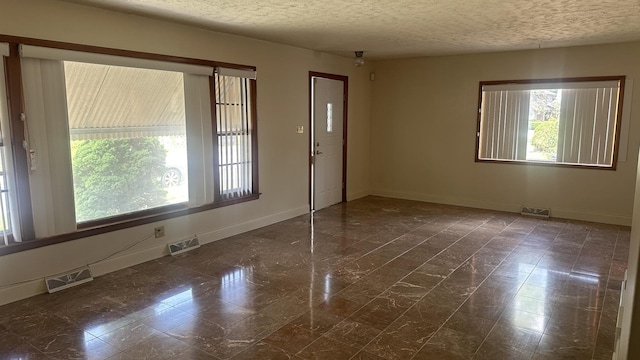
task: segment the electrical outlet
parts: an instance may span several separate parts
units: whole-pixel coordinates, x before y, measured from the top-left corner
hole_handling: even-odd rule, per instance
[[[159,226],[154,228],[154,232],[155,238],[160,238],[165,236],[165,230],[164,226]]]

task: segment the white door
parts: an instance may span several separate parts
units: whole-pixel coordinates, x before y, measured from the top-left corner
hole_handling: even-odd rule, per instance
[[[342,202],[343,176],[343,133],[344,85],[342,81],[319,77],[313,77],[313,116],[312,120],[314,124],[312,151],[314,152],[312,194],[314,211]]]

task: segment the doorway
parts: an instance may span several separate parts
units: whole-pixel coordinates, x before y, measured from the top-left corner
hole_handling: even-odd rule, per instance
[[[347,109],[348,77],[344,76],[314,72],[310,72],[310,148],[310,210],[315,211],[342,202],[346,201]]]

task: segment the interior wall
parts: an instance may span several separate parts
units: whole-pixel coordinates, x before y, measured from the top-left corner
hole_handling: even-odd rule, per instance
[[[640,43],[619,44],[510,52],[380,61],[375,64],[376,79],[373,91],[371,141],[371,183],[373,194],[516,212],[523,206],[550,208],[552,216],[557,217],[630,225],[632,212],[638,145],[640,141],[640,126],[636,109],[640,109],[640,88],[633,92],[631,102],[623,105],[631,108],[628,129],[628,144],[620,153],[626,156],[626,161],[619,161],[616,171],[558,167],[475,162],[479,81],[499,80],[625,75],[632,81],[640,78],[640,68],[637,63],[640,53]]]
[[[258,200],[137,227],[0,257],[0,304],[20,299],[45,290],[42,278],[89,264],[104,258],[152,234],[155,226],[163,224],[166,230],[165,238],[147,240],[127,251],[91,266],[95,276],[165,255],[166,244],[197,234],[202,242],[208,242],[306,213],[309,209],[308,188],[308,146],[309,96],[308,71],[315,71],[349,76],[349,88],[347,189],[349,200],[369,194],[369,123],[372,84],[369,80],[370,65],[355,68],[351,59],[313,51],[209,31],[163,21],[51,0],[0,0],[0,34],[28,37],[219,61],[258,66],[258,94],[257,98],[260,190],[262,194]],[[305,125],[305,134],[296,134],[296,125]]]

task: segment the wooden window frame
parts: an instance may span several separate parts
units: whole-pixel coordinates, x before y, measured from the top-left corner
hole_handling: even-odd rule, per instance
[[[10,56],[5,58],[5,69],[9,116],[13,149],[14,172],[17,180],[16,193],[22,242],[15,242],[7,246],[0,246],[0,256],[120,230],[223,207],[258,199],[260,195],[258,188],[258,152],[257,129],[257,84],[255,79],[251,83],[251,111],[253,130],[252,135],[252,159],[254,168],[253,179],[254,185],[252,194],[227,200],[220,200],[194,207],[188,207],[187,203],[173,204],[126,214],[79,223],[76,231],[42,238],[35,237],[29,182],[23,180],[29,178],[29,172],[26,151],[21,147],[24,136],[24,124],[20,116],[25,111],[24,107],[19,46],[21,44],[110,55],[196,65],[231,68],[256,71],[256,66],[236,64],[207,60],[110,48],[14,36],[0,34],[0,42],[8,42],[10,49]],[[217,149],[217,139],[215,131],[215,113],[212,113],[214,148]],[[219,188],[219,180],[217,170],[215,170],[213,188]],[[217,151],[213,153],[214,169],[217,169],[218,158]],[[215,94],[210,92],[211,105],[215,112]],[[210,85],[214,77],[210,76]]]
[[[557,167],[583,169],[616,170],[619,153],[620,143],[625,85],[626,76],[622,75],[616,76],[581,77],[561,78],[533,79],[506,80],[486,81],[480,81],[479,85],[476,135],[475,158],[475,162],[486,163],[494,163],[527,165]],[[589,164],[579,164],[545,161],[527,160],[518,160],[492,159],[480,158],[480,135],[482,120],[483,87],[487,85],[526,84],[531,84],[583,82],[597,82],[599,81],[619,81],[618,104],[616,114],[614,142],[612,152],[612,161],[611,166],[605,166]]]

